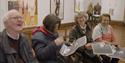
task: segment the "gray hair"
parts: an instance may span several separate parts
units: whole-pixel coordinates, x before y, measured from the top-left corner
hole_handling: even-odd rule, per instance
[[[77,12],[75,15],[75,21],[77,22],[78,17],[84,17],[87,21],[88,19],[88,15],[84,12]]]
[[[9,10],[7,13],[6,12],[2,18],[3,23],[5,23],[10,17],[12,13],[19,12],[15,9],[11,9],[13,10]]]

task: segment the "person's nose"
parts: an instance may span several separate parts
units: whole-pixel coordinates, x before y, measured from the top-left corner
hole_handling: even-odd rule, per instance
[[[84,19],[79,19],[82,21]]]
[[[18,20],[19,22],[23,22],[24,21],[22,17],[19,17]]]

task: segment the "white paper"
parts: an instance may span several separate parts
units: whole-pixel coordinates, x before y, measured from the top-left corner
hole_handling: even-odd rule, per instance
[[[116,46],[109,44],[111,43],[107,44],[103,43],[105,42],[96,42],[98,43],[93,43],[92,45],[93,53],[95,54],[102,55],[106,55],[112,58],[118,58],[124,61],[125,61],[125,48],[121,48],[115,47]]]
[[[125,48],[117,48],[119,49],[114,49],[115,51],[113,55],[108,55],[113,58],[118,58],[124,61],[125,61]]]
[[[92,46],[93,52],[94,54],[103,55],[112,55],[113,54],[113,50],[111,46],[111,44],[106,44],[103,42],[96,42],[98,43],[93,43]]]
[[[87,42],[86,36],[82,37],[73,42],[71,46],[68,46],[64,44],[63,45],[60,50],[60,54],[64,56],[68,56],[74,53],[79,47],[84,46]]]

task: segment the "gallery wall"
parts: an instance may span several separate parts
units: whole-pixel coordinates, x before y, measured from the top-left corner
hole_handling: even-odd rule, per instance
[[[113,15],[111,15],[112,19],[112,20],[119,21],[124,21],[124,12],[125,4],[125,0],[101,0],[102,8],[102,13],[109,13],[110,10],[113,10]]]
[[[89,3],[89,1],[92,1],[94,5],[99,1],[100,1],[100,3],[102,7],[102,13],[109,13],[109,10],[113,10],[113,14],[111,15],[112,19],[113,20],[118,21],[122,21],[120,22],[124,21],[124,12],[125,4],[125,0],[85,0],[82,2],[84,3],[83,6],[84,9],[82,10],[86,11]],[[64,0],[64,19],[62,19],[62,23],[67,23],[74,22],[74,14],[75,16],[74,9],[74,0]],[[48,15],[50,12],[50,0],[38,0],[38,26],[41,25],[42,25],[42,21],[46,15]],[[3,15],[3,14],[7,12],[8,6],[7,7],[8,3],[7,5],[7,0],[0,0],[0,20],[1,18]],[[3,25],[1,19],[0,22],[0,32],[3,28]]]
[[[38,0],[38,25],[42,25],[42,21],[44,18],[44,17],[50,13],[50,0]]]
[[[74,1],[72,0],[64,0],[64,17],[62,21],[62,23],[72,22],[74,18]],[[46,15],[48,15],[50,12],[50,0],[38,0],[38,14],[39,20],[38,18],[39,22],[38,25],[42,25],[42,21]]]
[[[124,14],[125,0],[83,0],[83,7],[81,8],[85,8],[82,10],[86,11],[90,1],[93,3],[94,6],[98,1],[101,5],[102,7],[102,13],[108,13],[112,10],[113,10],[112,14],[113,12],[112,16],[111,14],[112,20],[117,21],[123,21],[124,19]],[[75,15],[74,10],[74,0],[64,0],[64,20],[63,18],[62,23],[67,23],[75,21],[73,20],[74,18],[74,13]],[[45,15],[49,14],[51,12],[47,9],[50,9],[50,4],[49,0],[38,0],[38,4],[39,10],[38,8],[39,12],[39,25],[40,25],[43,18],[45,17]],[[42,18],[40,17],[44,17]]]
[[[0,0],[0,31],[2,31],[4,27],[3,24],[2,18],[3,16],[7,11],[7,0]]]

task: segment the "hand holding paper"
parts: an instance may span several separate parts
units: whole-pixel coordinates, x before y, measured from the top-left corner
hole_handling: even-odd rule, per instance
[[[86,36],[85,36],[83,37],[82,37],[73,42],[71,46],[66,46],[68,45],[63,44],[62,48],[60,50],[60,54],[64,56],[68,56],[74,53],[79,47],[84,46],[87,42]]]

